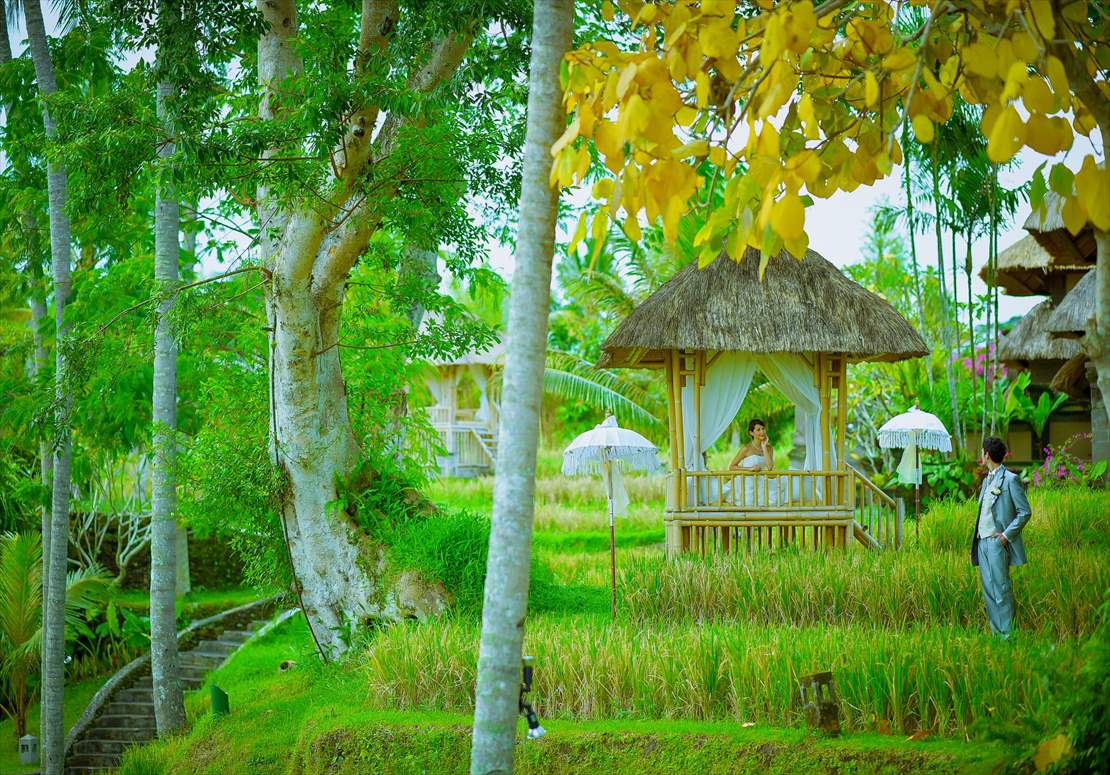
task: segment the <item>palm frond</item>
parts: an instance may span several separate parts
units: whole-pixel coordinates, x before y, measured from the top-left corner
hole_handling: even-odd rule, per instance
[[[547,368],[544,373],[544,387],[546,392],[571,400],[581,401],[603,409],[613,414],[619,421],[627,426],[647,430],[662,431],[662,424],[655,416],[639,405],[612,389],[580,375],[557,369]]]

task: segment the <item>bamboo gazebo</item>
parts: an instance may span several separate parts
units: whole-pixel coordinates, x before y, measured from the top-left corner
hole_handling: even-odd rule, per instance
[[[431,423],[437,434],[444,454],[437,456],[437,464],[441,474],[447,476],[472,477],[492,473],[496,458],[499,407],[492,390],[493,375],[503,361],[505,348],[503,341],[499,340],[487,349],[465,353],[457,358],[434,360],[424,382],[436,403],[428,409]],[[472,381],[477,391],[477,406],[469,405],[463,398],[463,385],[468,380]]]
[[[723,255],[703,269],[690,264],[634,310],[604,343],[600,367],[657,369],[665,375],[669,402],[670,464],[664,520],[668,554],[722,552],[792,544],[847,548],[850,535],[868,548],[901,545],[901,505],[846,462],[848,364],[860,361],[894,361],[926,355],[928,347],[917,332],[888,302],[848,278],[813,250],[801,262],[784,253],[770,259],[762,281],[759,276],[760,252],[750,249],[739,263]],[[756,369],[798,406],[806,452],[801,469],[764,471],[706,470],[705,453],[739,415]]]

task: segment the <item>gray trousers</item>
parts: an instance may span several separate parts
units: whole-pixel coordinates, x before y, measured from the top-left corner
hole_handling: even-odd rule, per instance
[[[978,547],[979,568],[986,609],[992,632],[1003,639],[1008,638],[1011,632],[1015,607],[1012,587],[1009,573],[1010,563],[1010,555],[1008,549],[998,538],[979,539]]]

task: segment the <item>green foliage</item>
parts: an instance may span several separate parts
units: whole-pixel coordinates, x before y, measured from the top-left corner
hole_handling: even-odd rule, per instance
[[[1050,416],[1061,406],[1069,400],[1066,394],[1051,394],[1051,390],[1040,393],[1035,404],[1026,392],[1030,384],[1031,377],[1029,372],[1021,371],[1010,385],[1006,393],[1003,412],[1007,420],[1018,419],[1028,422],[1032,428],[1037,438],[1043,437],[1045,426]]]
[[[1074,752],[1051,771],[1058,773],[1073,774],[1110,771],[1110,598],[1106,599],[1101,611],[1101,624],[1084,649],[1084,662],[1076,678],[1074,690],[1068,694],[1064,703],[1065,713],[1068,719],[1067,732]]]
[[[958,452],[954,457],[931,457],[922,460],[923,479],[928,485],[930,497],[938,499],[953,498],[962,498],[972,492],[975,479],[975,462]]]
[[[439,581],[453,597],[455,610],[466,616],[477,616],[481,612],[490,528],[488,520],[467,511],[454,511],[416,520],[410,520],[393,527],[384,535],[391,564],[395,569],[416,570],[426,579]]]

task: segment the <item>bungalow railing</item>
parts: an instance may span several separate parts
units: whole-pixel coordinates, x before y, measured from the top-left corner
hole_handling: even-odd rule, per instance
[[[853,493],[851,486],[852,472],[840,470],[822,471],[730,471],[686,471],[676,478],[672,473],[669,478],[667,510],[687,513],[782,512],[843,512],[844,519],[851,513],[852,504],[849,499]]]
[[[903,509],[900,501],[895,500],[876,485],[862,472],[849,465],[849,468],[854,475],[854,508],[857,538],[867,545],[869,536],[876,548],[901,548],[903,536]],[[861,530],[867,535],[860,535]]]
[[[860,472],[850,467],[842,470],[802,471],[681,471],[668,475],[666,491],[667,496],[668,552],[693,551],[697,553],[728,552],[792,545],[816,548],[826,546],[846,548],[851,536],[870,549],[902,546],[902,506]]]

